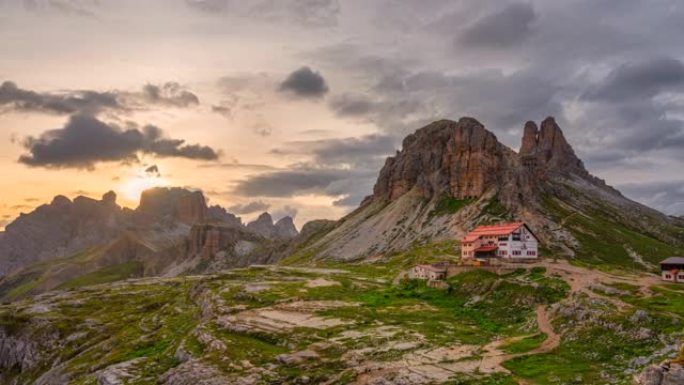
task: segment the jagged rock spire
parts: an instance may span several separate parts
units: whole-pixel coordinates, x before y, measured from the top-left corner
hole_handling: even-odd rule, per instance
[[[547,117],[541,124],[541,128],[537,129],[536,123],[530,121],[525,124],[524,133],[519,154],[521,156],[523,164],[538,171],[544,172],[548,171],[561,173],[576,172],[583,174],[587,173],[583,164],[565,138],[562,131],[553,117]]]

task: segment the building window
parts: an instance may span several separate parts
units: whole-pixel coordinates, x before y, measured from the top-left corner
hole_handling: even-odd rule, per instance
[[[665,277],[667,279],[671,279],[671,275],[670,274],[666,274]]]
[[[508,240],[508,236],[507,235],[505,236],[499,236],[498,239],[500,241],[506,241]]]
[[[515,241],[520,241],[521,239],[521,234],[519,233],[513,233],[512,236],[512,240]]]

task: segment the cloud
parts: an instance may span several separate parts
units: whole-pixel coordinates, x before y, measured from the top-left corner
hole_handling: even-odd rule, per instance
[[[666,91],[684,92],[684,64],[679,60],[669,57],[662,57],[635,63],[625,63],[612,70],[604,80],[598,86],[590,88],[583,96],[590,100],[599,100],[617,102],[636,99],[651,98]]]
[[[318,72],[315,72],[308,67],[304,66],[290,74],[280,85],[280,90],[283,91],[290,92],[298,96],[308,98],[319,98],[326,94],[329,90],[325,80]]]
[[[157,165],[150,165],[144,170],[147,175],[155,176],[159,177],[161,175],[159,169]]]
[[[11,110],[23,112],[36,112],[62,115],[81,114],[95,115],[103,111],[125,112],[137,109],[144,109],[154,106],[164,106],[180,108],[186,108],[199,104],[199,98],[193,93],[185,89],[176,82],[168,82],[161,85],[146,84],[140,92],[114,91],[101,92],[89,90],[68,91],[60,93],[42,93],[20,88],[14,82],[6,81],[0,85],[0,113],[4,110]]]
[[[649,206],[660,210],[671,215],[684,215],[684,180],[670,180],[666,181],[662,181],[624,184],[616,186],[628,196]]]
[[[527,38],[531,31],[531,24],[536,19],[536,15],[532,5],[523,3],[512,3],[502,9],[484,16],[465,29],[458,39],[463,44],[467,46],[478,47],[506,47],[514,45]]]
[[[278,22],[291,24],[297,27],[311,27],[315,28],[336,26],[340,7],[338,0],[259,0],[246,2],[237,0],[186,0],[186,4],[193,9],[213,15],[222,15],[240,18],[248,18],[264,22]]]
[[[168,82],[161,85],[148,84],[143,87],[142,96],[148,102],[152,104],[164,104],[176,107],[187,107],[199,104],[199,98],[193,93],[181,87],[181,85],[175,82]]]
[[[137,152],[149,153],[161,157],[176,157],[199,160],[217,160],[220,154],[209,146],[193,145],[186,145],[184,140],[164,138],[162,130],[154,126],[145,126],[140,130],[136,128],[121,128],[113,124],[109,124],[87,115],[76,115],[71,117],[63,128],[46,131],[37,137],[29,137],[25,139],[24,146],[28,153],[21,156],[19,162],[31,166],[58,168],[70,167],[92,169],[97,162],[108,162],[112,161],[127,162],[137,161]]]
[[[6,81],[0,85],[0,108],[7,108],[19,111],[36,112],[59,114],[72,114],[77,112],[93,114],[108,109],[123,110],[124,106],[120,104],[116,93],[106,92],[103,93],[94,91],[75,91],[64,94],[59,94],[39,93],[32,91],[19,88],[14,82]]]
[[[241,215],[242,214],[248,214],[256,212],[263,212],[269,209],[271,205],[261,201],[253,201],[246,204],[238,204],[228,207],[228,211],[232,213]]]
[[[251,176],[239,182],[235,187],[233,193],[245,196],[259,196],[285,198],[308,194],[325,195],[337,198],[333,204],[337,206],[352,207],[356,205],[371,191],[379,170],[386,156],[394,152],[396,144],[392,138],[384,135],[368,135],[357,138],[338,138],[332,139],[288,142],[270,152],[281,156],[308,157],[308,161],[293,164],[284,169]]]
[[[297,215],[299,211],[297,208],[289,205],[285,205],[285,206],[279,208],[275,210],[272,214],[272,216],[276,222],[285,217],[289,217],[293,219],[296,218]]]
[[[91,17],[95,17],[94,9],[99,5],[97,0],[23,0],[24,8],[30,11],[38,13],[44,13],[53,11],[63,15],[72,16]]]

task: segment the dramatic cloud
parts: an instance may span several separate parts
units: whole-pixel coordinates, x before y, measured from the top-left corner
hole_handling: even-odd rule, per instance
[[[264,202],[260,201],[253,201],[246,204],[238,204],[228,207],[228,211],[232,213],[240,215],[244,214],[248,214],[256,212],[263,212],[269,209],[270,205]]]
[[[487,15],[476,21],[463,32],[459,39],[463,44],[471,46],[498,47],[504,47],[516,44],[525,39],[529,34],[531,30],[531,25],[537,16],[531,4],[525,4],[513,3],[500,10]]]
[[[117,99],[117,94],[108,92],[103,93],[92,91],[76,91],[66,94],[56,94],[40,93],[19,88],[14,82],[5,81],[0,86],[0,111],[4,108],[20,111],[50,113],[59,114],[72,114],[77,112],[93,114],[105,109],[113,109],[118,110],[124,108]]]
[[[82,168],[93,168],[96,162],[120,161],[125,162],[137,161],[137,152],[149,153],[161,157],[177,157],[200,160],[213,160],[218,159],[219,155],[217,151],[207,146],[195,145],[186,145],[184,140],[164,138],[160,129],[153,126],[146,126],[141,130],[134,128],[128,128],[124,129],[112,124],[108,124],[93,117],[84,115],[77,115],[71,117],[63,128],[46,131],[38,137],[29,137],[23,142],[28,153],[20,157],[19,161],[30,166],[52,167],[57,168],[67,167]]]
[[[276,197],[283,198],[309,194],[326,195],[339,198],[333,203],[338,206],[356,206],[371,190],[379,170],[388,154],[392,154],[396,149],[394,139],[381,135],[369,135],[357,138],[344,138],[321,140],[289,142],[277,149],[272,150],[272,153],[287,156],[309,156],[309,162],[293,164],[287,169],[255,175],[242,181],[235,187],[234,191],[237,195]]]
[[[300,97],[313,98],[321,97],[329,91],[329,89],[324,78],[318,73],[305,66],[291,73],[280,85],[280,90],[290,92]]]
[[[123,112],[138,109],[143,109],[154,105],[184,108],[199,104],[198,97],[175,82],[168,82],[161,85],[148,84],[139,92],[112,91],[102,92],[87,90],[79,90],[60,93],[41,93],[20,88],[14,82],[6,81],[0,85],[0,111],[9,110],[58,114],[82,114],[95,115],[105,110]]]
[[[643,100],[643,98],[651,98],[664,91],[684,92],[684,65],[680,60],[665,57],[642,62],[623,64],[611,71],[603,82],[586,93],[585,97],[592,100],[601,100],[617,102],[623,102],[629,100]]]

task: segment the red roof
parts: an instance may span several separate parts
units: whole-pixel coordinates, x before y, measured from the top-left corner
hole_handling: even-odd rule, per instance
[[[478,239],[483,236],[497,236],[508,235],[519,228],[525,224],[521,222],[517,222],[515,223],[507,223],[495,225],[479,226],[469,233],[466,236],[463,240],[463,242],[472,242]]]
[[[497,250],[497,245],[484,245],[486,246],[482,246],[474,250],[476,252],[489,252]]]

